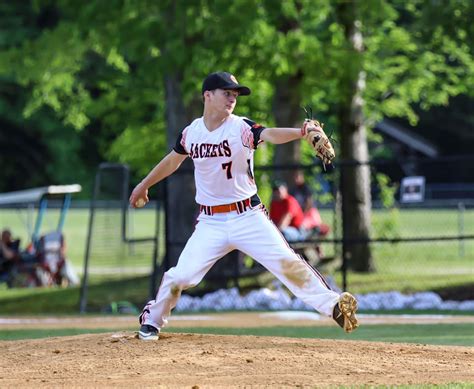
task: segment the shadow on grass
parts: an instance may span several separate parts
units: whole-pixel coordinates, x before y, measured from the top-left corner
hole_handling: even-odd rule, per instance
[[[4,315],[13,314],[70,314],[79,313],[80,287],[64,288],[51,287],[53,288],[9,289],[0,291],[0,314]],[[93,312],[99,312],[109,304],[114,301],[128,301],[138,306],[142,306],[147,298],[149,293],[149,277],[144,276],[124,279],[103,281],[91,284],[88,289],[88,311]]]

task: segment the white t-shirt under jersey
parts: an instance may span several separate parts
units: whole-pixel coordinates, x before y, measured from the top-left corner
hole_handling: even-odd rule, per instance
[[[182,131],[173,150],[181,154],[186,154],[193,159],[195,168],[196,202],[201,205],[213,206],[232,203],[249,198],[258,192],[253,174],[253,152],[261,142],[260,134],[265,128],[248,119],[231,114],[222,125],[213,131],[209,131],[206,127],[202,117],[194,120],[191,124]]]

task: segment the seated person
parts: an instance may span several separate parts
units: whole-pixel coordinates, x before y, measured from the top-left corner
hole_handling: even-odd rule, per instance
[[[273,185],[272,199],[270,207],[270,217],[285,237],[287,241],[291,242],[303,240],[307,237],[308,233],[302,226],[304,217],[302,209],[295,198],[289,194],[285,183],[280,182]]]
[[[44,279],[41,281],[43,285],[60,285],[64,284],[69,286],[78,285],[80,281],[77,275],[66,257],[66,248],[64,236],[60,231],[53,231],[43,235],[39,240],[36,247],[36,256],[41,268]]]
[[[298,202],[303,211],[303,218],[302,227],[309,231],[313,234],[324,237],[330,232],[330,228],[327,224],[323,223],[319,210],[316,208],[313,201],[312,192],[308,185],[306,184],[304,175],[302,171],[296,171],[294,178],[294,184],[290,192],[290,193]]]
[[[12,237],[11,230],[6,229],[1,232],[0,249],[0,274],[3,278],[7,278],[14,266],[17,260],[19,260],[19,240],[13,240]]]

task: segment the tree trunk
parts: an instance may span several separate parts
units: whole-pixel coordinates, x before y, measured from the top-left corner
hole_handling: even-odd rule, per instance
[[[301,73],[286,79],[278,80],[275,85],[275,93],[273,101],[273,113],[277,127],[300,127],[304,118],[304,113],[301,106],[301,99],[299,91],[301,80]],[[276,144],[273,161],[275,165],[281,165],[286,166],[300,163],[301,158],[300,145],[300,141],[296,141],[278,145]],[[280,180],[285,182],[290,186],[293,178],[293,170],[277,170],[274,174],[274,179]]]
[[[166,194],[167,202],[166,206],[167,218],[166,228],[167,240],[167,249],[166,253],[167,267],[175,266],[185,243],[191,235],[193,231],[197,212],[197,207],[194,200],[195,190],[192,161],[188,158],[174,174],[167,178],[166,189]],[[174,147],[176,140],[181,132],[188,123],[186,117],[184,104],[181,92],[181,85],[180,78],[176,73],[165,76],[165,81],[167,134],[168,146],[170,150]]]
[[[340,20],[344,28],[348,46],[346,69],[346,77],[342,86],[342,99],[339,114],[342,132],[341,141],[341,159],[346,162],[341,165],[341,180],[343,227],[343,255],[351,269],[362,272],[375,271],[370,244],[366,241],[370,238],[371,212],[370,179],[370,167],[366,164],[360,164],[369,160],[366,129],[364,122],[363,111],[364,102],[362,97],[365,86],[365,74],[362,69],[363,38],[360,29],[360,22],[356,17],[356,6],[354,1],[340,3],[337,9]]]

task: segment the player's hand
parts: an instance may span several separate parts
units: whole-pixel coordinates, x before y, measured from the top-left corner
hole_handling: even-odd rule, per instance
[[[134,189],[131,194],[129,199],[129,203],[132,208],[140,208],[144,206],[149,202],[148,193],[148,189],[143,183],[139,183]]]

